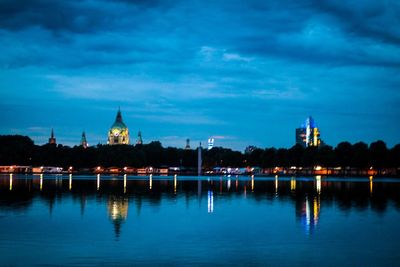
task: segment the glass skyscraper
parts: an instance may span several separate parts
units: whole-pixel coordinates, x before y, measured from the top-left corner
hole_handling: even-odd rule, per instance
[[[314,146],[318,147],[321,143],[320,134],[318,127],[316,127],[314,120],[310,115],[305,121],[305,122],[301,127],[296,129],[296,144],[299,144],[304,147]]]

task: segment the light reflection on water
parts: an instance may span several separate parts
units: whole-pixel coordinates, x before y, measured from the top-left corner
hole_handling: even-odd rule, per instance
[[[203,264],[224,265],[277,265],[296,266],[315,265],[396,265],[400,259],[397,252],[400,235],[397,230],[400,219],[400,182],[395,179],[362,178],[356,179],[314,177],[309,178],[281,177],[260,178],[256,177],[167,177],[145,176],[141,177],[96,175],[89,176],[15,175],[0,175],[0,265],[114,265],[168,264],[172,265]]]

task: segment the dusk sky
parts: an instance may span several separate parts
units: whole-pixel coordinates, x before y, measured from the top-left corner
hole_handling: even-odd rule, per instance
[[[38,144],[46,143],[53,127],[59,144],[78,145],[83,129],[90,145],[107,142],[107,132],[114,121],[119,106],[134,143],[138,130],[142,132],[144,143],[159,139],[164,146],[184,147],[186,138],[190,138],[192,147],[211,136],[215,136],[215,145],[242,150],[248,145],[263,147],[292,147],[295,142],[295,128],[300,126],[309,115],[313,116],[325,143],[334,146],[344,140],[352,142],[363,141],[367,143],[381,139],[391,147],[400,141],[400,1],[284,1],[236,1],[140,0],[90,1],[0,0],[0,134],[17,134],[28,135]]]

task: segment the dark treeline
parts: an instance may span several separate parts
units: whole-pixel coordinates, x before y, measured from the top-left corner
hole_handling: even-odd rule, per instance
[[[193,168],[197,167],[197,150],[188,150],[171,147],[165,148],[157,141],[142,145],[99,145],[86,148],[79,146],[72,147],[60,145],[52,145],[48,144],[40,146],[36,145],[29,137],[16,135],[0,136],[0,165],[24,165],[41,166],[39,165],[84,168],[91,168],[97,166],[112,167],[122,167],[126,166],[137,167],[151,166],[156,167],[168,166]],[[383,141],[377,141],[368,145],[362,142],[351,144],[347,142],[340,143],[334,148],[330,146],[312,147],[304,148],[300,145],[296,145],[288,149],[284,148],[278,148],[255,149],[250,153],[243,153],[226,148],[216,147],[210,150],[203,149],[203,167],[210,168],[217,166],[224,167],[237,167],[256,166],[264,168],[269,168],[277,166],[284,167],[296,166],[307,167],[319,165],[325,167],[352,167],[361,169],[368,168],[372,166],[376,169],[387,168],[400,168],[400,144],[389,149]]]

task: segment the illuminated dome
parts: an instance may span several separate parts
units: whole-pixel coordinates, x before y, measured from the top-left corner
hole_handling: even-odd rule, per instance
[[[115,121],[111,127],[108,133],[108,144],[112,145],[119,144],[129,144],[129,132],[127,127],[124,123],[122,119],[121,111],[119,109]]]

